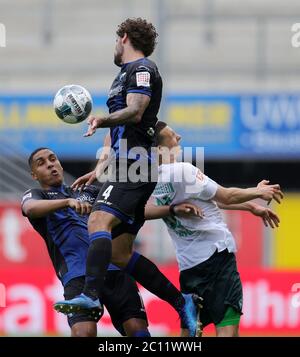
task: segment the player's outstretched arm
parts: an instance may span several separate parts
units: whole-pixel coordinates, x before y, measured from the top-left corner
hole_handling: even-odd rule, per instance
[[[22,209],[25,215],[30,218],[39,218],[44,217],[58,210],[69,207],[73,209],[78,213],[83,215],[90,213],[92,207],[89,203],[85,202],[81,202],[71,198],[55,200],[38,200],[32,199],[27,201],[23,204]]]
[[[280,188],[279,184],[270,185],[266,182],[269,182],[264,180],[259,183],[257,187],[244,189],[238,188],[225,188],[219,185],[218,186],[215,196],[212,198],[216,201],[226,205],[236,204],[246,202],[258,198],[262,199],[268,202],[273,199],[279,203],[280,203],[283,198],[283,194]]]
[[[270,209],[250,201],[251,202],[240,203],[242,204],[226,205],[220,203],[216,203],[220,209],[233,210],[241,210],[250,212],[254,215],[262,218],[263,222],[266,227],[270,226],[268,227],[274,228],[279,226],[280,220],[279,218],[274,211]]]
[[[90,116],[88,120],[89,127],[87,133],[83,136],[87,137],[92,135],[96,132],[97,128],[107,128],[125,124],[136,124],[140,122],[143,115],[150,101],[150,97],[147,95],[139,93],[129,93],[126,97],[126,101],[127,107],[118,111],[112,113],[105,116]]]
[[[255,205],[251,210],[251,213],[254,214],[254,215],[262,218],[263,222],[266,227],[270,226],[272,228],[279,227],[280,220],[276,213],[269,208],[264,207],[259,205]]]
[[[104,139],[103,146],[103,150],[102,150],[98,161],[95,169],[92,171],[80,177],[75,180],[71,187],[74,190],[82,190],[84,186],[88,186],[92,184],[94,181],[102,175],[109,164],[111,159],[111,138],[109,132],[108,132]]]
[[[186,202],[184,202],[179,204],[168,206],[169,205],[161,206],[157,206],[153,204],[149,203],[146,205],[145,210],[145,219],[148,220],[158,219],[166,217],[173,215],[183,217],[197,216],[195,217],[203,218],[203,213],[201,209],[197,206],[193,204]]]

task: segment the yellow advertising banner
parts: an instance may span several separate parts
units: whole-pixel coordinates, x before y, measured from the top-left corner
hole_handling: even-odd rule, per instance
[[[286,194],[284,199],[280,205],[276,204],[273,207],[280,218],[280,227],[274,230],[274,252],[273,259],[274,267],[281,269],[289,269],[300,268],[300,194]]]

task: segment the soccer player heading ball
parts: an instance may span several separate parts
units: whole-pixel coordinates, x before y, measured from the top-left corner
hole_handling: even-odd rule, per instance
[[[154,141],[155,128],[162,95],[162,82],[159,72],[155,63],[147,58],[152,54],[156,44],[157,33],[153,25],[140,18],[127,20],[120,24],[117,30],[117,36],[114,57],[115,64],[121,68],[110,89],[107,102],[109,114],[101,116],[92,116],[88,119],[89,127],[85,136],[92,136],[98,128],[110,128],[111,147],[114,152],[116,169],[113,178],[108,179],[104,184],[93,207],[88,224],[90,243],[87,259],[85,286],[81,295],[74,299],[60,302],[56,304],[57,309],[63,312],[71,312],[69,308],[86,309],[101,308],[101,304],[98,299],[102,292],[107,269],[112,257],[116,257],[116,264],[125,268],[142,285],[167,301],[177,310],[182,319],[187,324],[192,336],[194,327],[193,317],[189,318],[192,312],[191,295],[187,299],[187,303],[180,292],[162,275],[154,264],[138,255],[133,255],[132,250],[133,241],[138,231],[144,223],[144,211],[145,205],[154,189],[156,184],[149,179],[150,169],[152,159],[151,151]],[[140,180],[134,182],[127,174],[131,165],[140,159],[145,163],[140,170]],[[114,240],[113,249],[111,231],[118,226],[120,235]],[[139,148],[139,155],[132,155],[132,148]],[[130,159],[128,154],[131,150]]]

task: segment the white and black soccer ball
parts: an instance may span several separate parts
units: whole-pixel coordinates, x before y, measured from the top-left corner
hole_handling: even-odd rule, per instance
[[[62,120],[67,123],[72,124],[80,123],[88,117],[91,112],[92,108],[92,98],[89,92],[83,87],[79,85],[66,85],[59,90],[55,95],[53,104],[56,113],[58,117]]]

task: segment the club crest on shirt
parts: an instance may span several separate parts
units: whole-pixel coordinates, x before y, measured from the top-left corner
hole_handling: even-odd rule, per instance
[[[198,169],[197,174],[196,176],[199,181],[203,181],[205,179],[205,175],[199,170]]]

